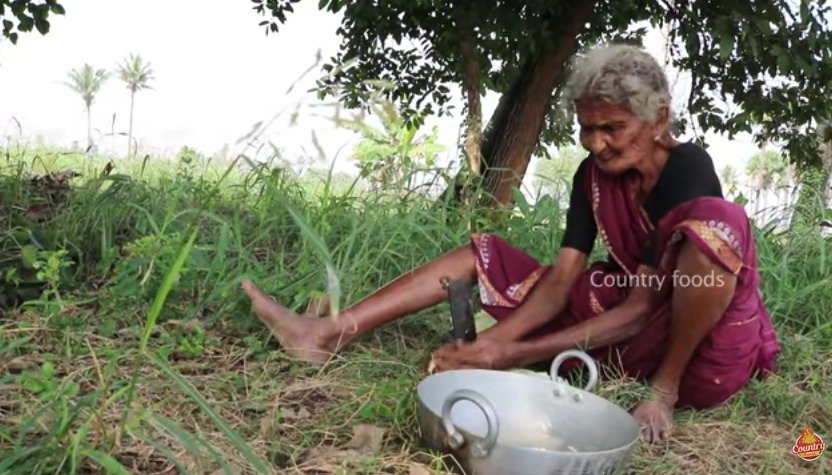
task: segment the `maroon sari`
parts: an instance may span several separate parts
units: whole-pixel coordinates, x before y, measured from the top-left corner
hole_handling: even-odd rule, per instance
[[[775,357],[780,349],[770,317],[760,295],[755,244],[748,219],[742,207],[724,199],[708,197],[691,200],[673,209],[658,222],[658,276],[665,278],[661,306],[649,319],[643,331],[627,341],[589,352],[594,358],[614,363],[626,375],[637,378],[648,378],[656,371],[666,350],[673,284],[685,285],[682,280],[673,280],[680,243],[686,238],[715,263],[737,276],[735,293],[725,313],[692,357],[680,386],[678,406],[711,407],[727,400],[745,386],[752,377],[763,378],[775,369]],[[626,276],[635,275],[644,246],[654,227],[635,197],[633,183],[626,177],[605,174],[592,162],[584,180],[590,197],[599,235],[609,253],[609,261],[593,263],[578,279],[571,290],[565,311],[547,326],[526,337],[532,338],[573,325],[598,315],[620,304],[630,291]],[[483,309],[498,320],[509,317],[549,269],[494,234],[472,235]],[[599,282],[616,282],[615,285],[598,285]]]

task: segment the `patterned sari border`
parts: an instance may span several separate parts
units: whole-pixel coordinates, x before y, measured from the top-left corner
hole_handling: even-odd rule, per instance
[[[488,247],[484,244],[486,240],[484,236],[477,234],[473,234],[471,238],[475,245],[476,252],[475,259],[475,265],[478,283],[480,290],[480,300],[483,305],[497,306],[509,308],[516,308],[519,304],[510,302],[498,291],[494,287],[488,278],[487,273],[482,264],[488,265],[489,255],[483,254],[483,250]]]
[[[591,289],[589,292],[589,299],[590,307],[593,312],[596,316],[601,314],[605,312],[604,307],[600,303],[595,294]]]
[[[673,241],[678,240],[678,233],[685,229],[689,230],[705,243],[713,254],[719,261],[724,266],[735,275],[739,275],[743,266],[743,262],[739,250],[739,245],[729,228],[723,223],[714,221],[696,220],[685,220],[677,225],[674,229],[674,237]]]
[[[523,301],[529,292],[539,280],[542,275],[547,271],[547,267],[540,267],[527,276],[521,283],[510,286],[506,293],[512,298],[518,301]]]
[[[635,275],[624,264],[614,251],[609,241],[608,235],[601,222],[598,215],[598,211],[600,200],[600,192],[597,181],[597,173],[595,168],[591,168],[591,178],[592,200],[593,215],[599,235],[600,235],[609,254],[629,276]]]

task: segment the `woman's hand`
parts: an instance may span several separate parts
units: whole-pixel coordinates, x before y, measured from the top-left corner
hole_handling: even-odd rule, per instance
[[[651,443],[662,443],[667,442],[671,433],[673,426],[673,405],[669,403],[659,396],[654,398],[643,400],[633,411],[632,415],[638,424],[641,430],[642,439]]]
[[[436,371],[445,371],[455,369],[504,369],[510,367],[514,364],[511,358],[514,342],[499,341],[493,339],[481,338],[471,343],[450,343],[435,351],[432,356],[433,363]]]

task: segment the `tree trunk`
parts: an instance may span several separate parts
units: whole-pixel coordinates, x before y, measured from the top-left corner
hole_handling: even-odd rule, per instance
[[[88,154],[93,145],[92,135],[91,130],[91,104],[87,103],[86,105],[87,121],[87,147],[86,151]]]
[[[476,0],[467,2],[460,1],[455,4],[455,11],[462,63],[462,85],[467,104],[467,124],[464,150],[468,161],[469,170],[473,176],[479,176],[481,172],[482,115],[481,96],[481,68],[479,54],[477,50],[476,38],[471,18],[473,10],[476,6]]]
[[[577,5],[571,15],[562,26],[561,33],[556,46],[529,60],[511,87],[501,98],[489,124],[483,144],[484,183],[490,195],[485,204],[491,205],[512,203],[513,189],[520,185],[543,127],[554,89],[560,78],[566,62],[574,53],[579,33],[592,16],[595,0],[586,0]]]
[[[131,94],[130,113],[129,117],[128,138],[127,158],[132,158],[133,143],[132,145],[133,131],[133,122],[134,104],[135,90],[131,90]]]

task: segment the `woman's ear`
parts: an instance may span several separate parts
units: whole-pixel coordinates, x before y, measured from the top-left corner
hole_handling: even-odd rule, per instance
[[[663,106],[658,110],[657,122],[665,126],[665,127],[669,127],[672,120],[670,110],[668,106]]]
[[[671,118],[670,111],[668,106],[663,106],[658,110],[656,119],[653,124],[653,135],[656,137],[660,137],[665,135],[668,131],[670,127]]]

